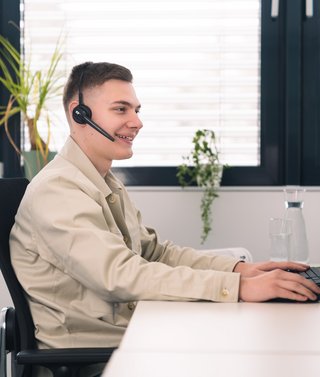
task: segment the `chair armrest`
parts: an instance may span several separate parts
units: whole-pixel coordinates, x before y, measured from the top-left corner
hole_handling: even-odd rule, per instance
[[[22,350],[16,356],[17,364],[26,366],[41,366],[50,369],[54,377],[71,377],[78,376],[79,370],[83,367],[95,364],[107,364],[115,348],[62,348],[58,349],[25,350]]]
[[[72,364],[81,365],[85,365],[99,363],[106,363],[109,359],[116,348],[61,348],[59,349],[51,349],[29,350],[24,350],[19,352],[16,357],[17,363],[25,365],[40,365],[44,366],[57,364],[58,366],[63,364],[67,366]]]

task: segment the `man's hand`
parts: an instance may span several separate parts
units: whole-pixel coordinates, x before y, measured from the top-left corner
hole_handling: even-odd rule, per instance
[[[300,272],[306,270],[310,267],[308,265],[294,262],[278,262],[268,261],[270,262],[250,263],[245,263],[239,262],[235,267],[233,271],[236,272],[240,272],[242,276],[247,277],[252,277],[260,275],[268,271],[271,271],[276,269],[289,270]]]
[[[286,270],[303,271],[307,270],[309,266],[303,264],[292,262],[265,262],[261,263],[238,263],[234,269],[234,272],[241,272],[239,296],[240,300],[255,302],[267,301],[274,298],[281,298],[299,301],[316,300],[318,295],[320,295],[320,288],[314,283],[295,273],[289,272]]]

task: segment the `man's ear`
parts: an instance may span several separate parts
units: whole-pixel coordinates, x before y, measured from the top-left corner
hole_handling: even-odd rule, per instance
[[[78,106],[78,101],[74,100],[70,102],[68,106],[68,114],[71,120],[72,119],[73,119],[72,115],[74,108]]]

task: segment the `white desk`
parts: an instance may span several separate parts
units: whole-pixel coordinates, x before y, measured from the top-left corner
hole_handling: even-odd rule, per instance
[[[169,302],[140,302],[121,344],[121,349],[132,351],[189,352],[307,352],[316,352],[320,354],[320,303],[303,304],[289,303],[247,303]],[[307,342],[302,342],[303,338]]]
[[[119,349],[112,359],[103,377],[123,377],[129,374],[140,377],[149,376],[194,376],[201,377],[217,372],[217,376],[231,376],[231,370],[238,376],[298,376],[299,365],[303,365],[306,370],[300,375],[318,376],[320,369],[320,304],[278,303],[237,303],[179,302],[139,302]],[[191,374],[197,370],[209,370],[195,374]],[[273,373],[280,368],[282,374]],[[291,366],[286,373],[285,366]],[[123,364],[128,366],[123,368]]]
[[[136,352],[117,351],[112,357],[105,372],[102,377],[126,377],[130,376],[137,377],[319,377],[320,361],[319,355],[263,355],[255,354],[251,355],[243,354],[214,354],[170,353]]]

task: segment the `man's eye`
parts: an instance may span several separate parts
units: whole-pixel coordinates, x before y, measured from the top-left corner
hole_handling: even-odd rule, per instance
[[[126,108],[125,110],[125,107],[119,107],[115,109],[117,112],[125,112]]]

